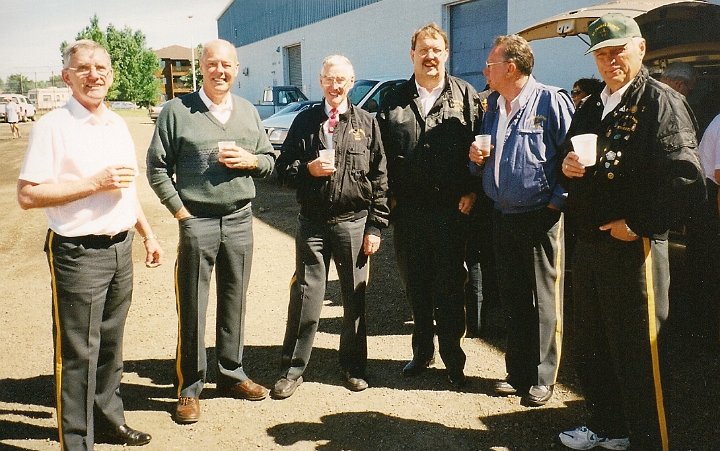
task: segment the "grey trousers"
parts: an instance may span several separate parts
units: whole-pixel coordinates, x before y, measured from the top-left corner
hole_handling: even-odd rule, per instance
[[[207,370],[207,359],[204,339],[211,273],[214,267],[216,272],[217,305],[216,328],[216,349],[218,382],[231,384],[249,379],[242,366],[246,296],[251,270],[253,247],[252,216],[251,204],[226,216],[209,218],[193,217],[179,221],[179,239],[175,278],[176,284],[176,297],[179,327],[179,337],[176,355],[176,386],[180,397],[199,397],[206,380]]]
[[[124,327],[132,296],[133,282],[132,253],[132,231],[118,242],[101,239],[64,238],[49,230],[45,246],[51,275],[56,407],[58,415],[58,431],[62,450],[92,450],[94,446],[94,425],[111,428],[125,424],[123,403],[120,394],[120,385],[123,368],[122,350]]]
[[[365,293],[369,270],[369,261],[363,250],[363,241],[366,218],[332,224],[313,222],[299,215],[296,239],[296,272],[291,281],[287,323],[281,358],[281,376],[296,380],[304,373],[310,357],[324,299],[330,257],[334,258],[341,286],[343,309],[343,319],[339,350],[340,366],[357,378],[365,375],[367,360],[367,338],[365,314]]]
[[[496,252],[498,267],[500,295],[508,314],[506,361],[508,380],[517,390],[524,390],[533,385],[555,385],[560,362],[563,332],[563,317],[564,273],[565,261],[563,216],[559,211],[543,208],[529,213],[511,214],[495,213]]]

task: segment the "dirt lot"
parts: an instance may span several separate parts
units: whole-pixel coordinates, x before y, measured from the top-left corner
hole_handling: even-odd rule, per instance
[[[585,409],[576,388],[570,360],[565,358],[555,396],[547,406],[533,409],[520,406],[518,397],[498,398],[489,395],[493,381],[505,375],[500,341],[464,339],[469,385],[462,391],[451,390],[439,362],[434,369],[414,379],[403,378],[400,370],[410,355],[410,319],[395,269],[391,234],[387,233],[380,253],[374,259],[368,298],[369,366],[371,389],[353,394],[343,387],[337,360],[341,313],[336,276],[331,279],[314,352],[303,384],[291,399],[251,402],[215,397],[214,372],[202,396],[202,418],[198,424],[179,426],[169,416],[174,406],[172,374],[177,329],[172,279],[177,234],[175,221],[159,203],[142,176],[139,181],[142,202],[165,251],[165,262],[160,268],[146,269],[142,263],[142,245],[136,240],[136,291],[127,324],[124,355],[125,371],[122,388],[128,424],[154,435],[146,450],[224,449],[363,450],[522,450],[561,449],[554,439],[561,429],[581,424]],[[8,125],[0,123],[0,212],[0,256],[0,281],[5,292],[0,307],[0,449],[58,449],[53,393],[50,291],[47,265],[42,248],[46,225],[42,211],[22,212],[15,202],[15,183],[27,139],[11,140]],[[255,252],[247,318],[245,366],[252,379],[269,387],[276,381],[288,298],[288,283],[293,271],[293,236],[297,211],[293,192],[279,188],[271,181],[259,181],[255,204]],[[717,403],[720,398],[720,368],[716,350],[699,346],[678,331],[686,318],[675,312],[677,320],[669,324],[664,348],[665,392],[673,449],[718,449]],[[141,166],[154,125],[142,114],[127,115]],[[673,261],[675,305],[683,304],[681,255]],[[210,307],[206,344],[214,344],[214,300]],[[20,126],[25,137],[29,134],[30,124]],[[98,450],[120,448],[100,444]],[[568,323],[566,338],[573,331]]]

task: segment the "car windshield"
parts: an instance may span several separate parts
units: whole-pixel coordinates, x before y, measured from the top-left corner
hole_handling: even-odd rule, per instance
[[[299,102],[294,102],[289,104],[285,107],[275,113],[274,115],[280,115],[290,113],[296,111],[302,107],[302,104]]]
[[[374,80],[358,80],[348,94],[348,97],[353,104],[356,105],[365,97],[365,95],[379,82]]]

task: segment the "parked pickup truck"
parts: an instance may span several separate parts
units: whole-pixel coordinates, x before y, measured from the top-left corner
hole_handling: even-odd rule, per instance
[[[34,105],[28,101],[26,96],[18,94],[0,94],[0,121],[6,122],[7,120],[5,110],[5,106],[9,101],[10,98],[14,98],[19,107],[20,122],[24,122],[29,119],[35,121],[36,109]]]
[[[262,120],[274,114],[289,104],[295,102],[309,100],[299,88],[295,86],[272,86],[264,89],[262,99],[256,106]]]

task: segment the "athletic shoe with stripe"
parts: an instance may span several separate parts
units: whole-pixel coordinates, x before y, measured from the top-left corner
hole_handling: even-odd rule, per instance
[[[577,450],[588,450],[598,447],[611,450],[627,450],[630,445],[630,441],[628,437],[620,438],[616,438],[600,437],[586,427],[582,426],[572,430],[563,432],[559,434],[559,438],[562,443],[569,448]]]

